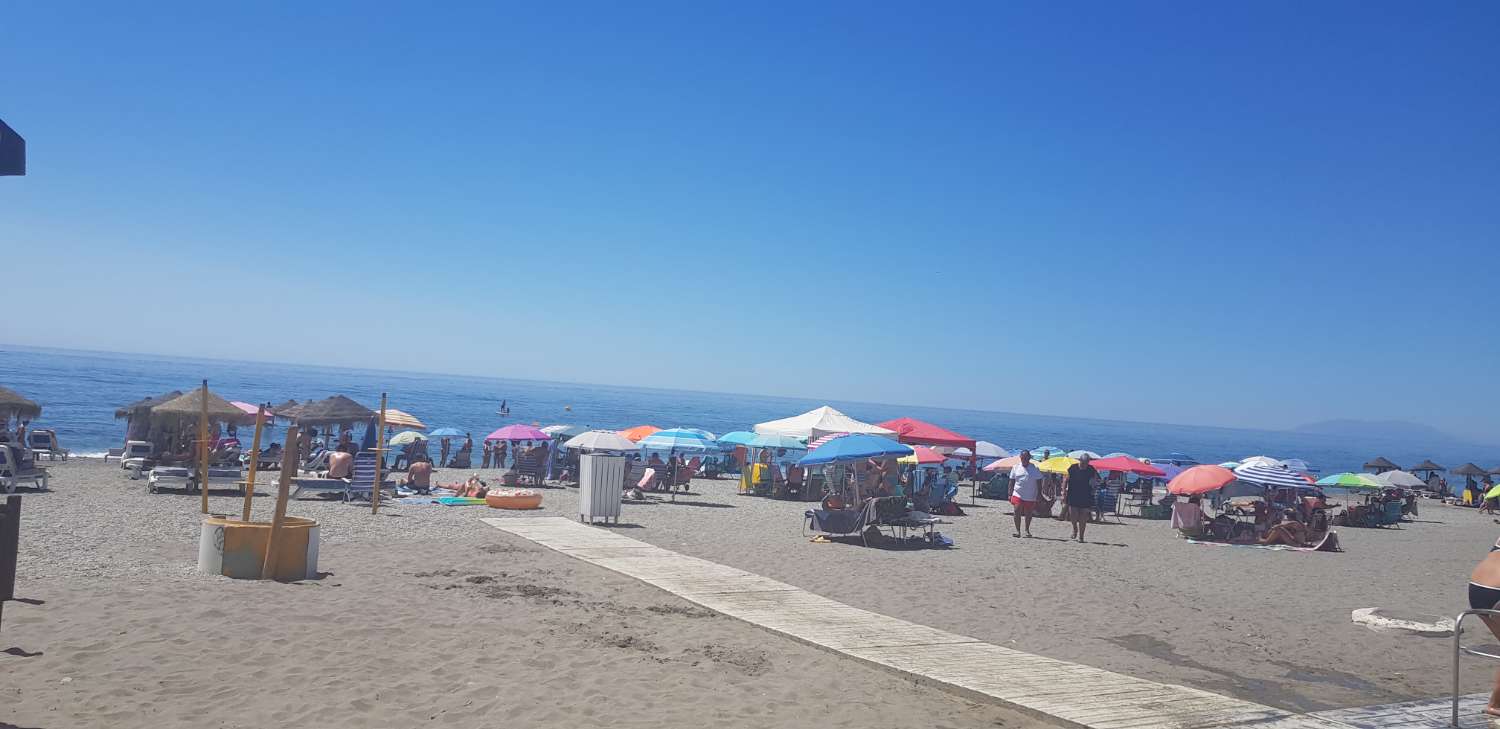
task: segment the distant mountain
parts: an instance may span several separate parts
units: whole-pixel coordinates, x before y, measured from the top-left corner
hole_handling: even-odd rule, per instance
[[[1414,443],[1423,443],[1462,442],[1463,439],[1428,425],[1404,421],[1369,421],[1346,419],[1336,419],[1300,425],[1292,430],[1297,432],[1317,434],[1396,440]]]

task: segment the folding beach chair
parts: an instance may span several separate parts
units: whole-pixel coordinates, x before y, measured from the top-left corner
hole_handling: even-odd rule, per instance
[[[372,500],[378,454],[372,451],[364,451],[355,455],[352,470],[352,476],[344,490],[345,496],[344,500],[348,502],[360,497],[366,500]],[[383,486],[385,481],[382,473]]]
[[[1118,509],[1118,503],[1119,493],[1116,489],[1100,488],[1096,495],[1095,511],[1099,514],[1101,523],[1103,523],[1106,514],[1112,514],[1115,516],[1117,523],[1122,523]]]

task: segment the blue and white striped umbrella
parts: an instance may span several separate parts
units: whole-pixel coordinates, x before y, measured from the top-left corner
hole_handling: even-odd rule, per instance
[[[1305,487],[1309,485],[1308,481],[1293,471],[1283,466],[1271,466],[1252,462],[1243,464],[1233,470],[1237,477],[1241,480],[1271,487]]]
[[[662,451],[680,453],[706,453],[720,450],[714,440],[694,431],[680,428],[676,428],[656,432],[642,439],[639,444],[641,451]]]

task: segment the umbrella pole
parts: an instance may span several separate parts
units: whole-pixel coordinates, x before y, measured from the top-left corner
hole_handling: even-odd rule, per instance
[[[382,469],[383,464],[385,435],[384,436],[387,404],[387,393],[382,393],[380,409],[378,419],[376,450],[377,458],[374,473],[374,479],[371,502],[372,508],[372,514],[377,514],[381,497]]]
[[[262,404],[257,411],[255,431],[253,437],[251,458],[244,488],[244,499],[242,513],[242,521],[249,522],[251,517],[252,502],[255,492],[255,484],[262,436],[264,425],[265,408]]]
[[[290,483],[297,469],[298,456],[296,448],[284,448],[282,467],[279,477],[276,500],[264,557],[261,579],[272,579],[275,574],[275,566],[279,557],[279,545],[280,532],[284,524]],[[297,437],[298,425],[292,425],[287,428],[288,439],[293,440]]]
[[[199,455],[198,484],[201,497],[201,513],[209,514],[208,485],[208,464],[210,449],[207,441],[208,435],[208,423],[207,400],[208,395],[207,380],[203,379],[201,384],[200,399],[200,416],[198,425]]]

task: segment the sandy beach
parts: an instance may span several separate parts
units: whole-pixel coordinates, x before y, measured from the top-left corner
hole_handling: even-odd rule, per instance
[[[9,603],[3,628],[9,721],[20,726],[407,726],[422,721],[473,727],[504,717],[509,725],[804,725],[812,717],[827,725],[1040,726],[1036,719],[932,689],[705,611],[639,582],[581,563],[490,528],[478,519],[505,514],[487,508],[390,504],[376,517],[365,507],[301,498],[288,511],[323,524],[321,579],[289,584],[240,582],[195,573],[198,497],[174,493],[151,495],[112,464],[76,459],[53,467],[53,493],[25,497],[18,596],[46,604]],[[863,608],[1033,653],[1303,711],[1441,696],[1448,678],[1446,640],[1372,632],[1349,621],[1354,608],[1379,607],[1419,614],[1450,615],[1460,610],[1466,575],[1500,526],[1471,511],[1424,502],[1421,519],[1398,530],[1340,530],[1347,553],[1294,553],[1186,544],[1161,522],[1133,520],[1091,527],[1088,544],[1069,543],[1064,522],[1037,523],[1033,540],[1010,538],[1008,504],[983,500],[941,528],[957,542],[953,550],[887,549],[809,541],[799,529],[804,504],[735,495],[732,482],[699,480],[691,497],[626,505],[620,533],[670,549],[748,570]],[[574,516],[576,489],[547,488],[542,514]],[[212,497],[212,511],[238,513],[240,498],[229,492]],[[264,474],[255,513],[268,517],[272,500],[263,493],[275,474]],[[1483,690],[1489,671],[1475,664],[1465,690]]]
[[[287,584],[236,581],[195,573],[199,498],[181,494],[147,495],[144,481],[129,481],[114,463],[76,459],[53,466],[52,493],[25,496],[17,597],[43,604],[7,603],[0,635],[0,663],[5,670],[0,724],[24,727],[138,727],[681,726],[847,726],[1030,727],[1047,725],[999,707],[969,701],[714,614],[653,588],[504,534],[477,521],[491,509],[392,505],[373,518],[367,508],[299,499],[289,511],[322,523],[321,579]],[[238,513],[240,497],[214,495],[212,510]],[[262,495],[255,503],[257,516],[269,516],[272,499]],[[548,498],[561,507],[566,490],[549,489]]]

